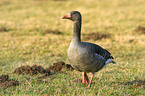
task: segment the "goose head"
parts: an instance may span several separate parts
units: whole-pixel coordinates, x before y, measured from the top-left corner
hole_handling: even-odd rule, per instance
[[[66,15],[61,18],[64,19],[69,19],[73,21],[80,21],[81,20],[81,16],[80,12],[76,11],[72,11]]]

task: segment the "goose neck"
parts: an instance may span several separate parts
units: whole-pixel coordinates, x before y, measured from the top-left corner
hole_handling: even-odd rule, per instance
[[[81,20],[77,20],[79,21],[74,21],[74,27],[73,38],[72,39],[77,41],[81,41],[81,36],[80,38],[81,34]]]

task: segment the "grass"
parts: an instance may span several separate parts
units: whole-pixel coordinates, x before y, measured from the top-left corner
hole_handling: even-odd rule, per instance
[[[80,0],[38,0],[0,0],[0,27],[6,28],[8,30],[5,32],[0,30],[0,75],[5,74],[9,74],[11,79],[15,79],[21,82],[22,84],[18,86],[5,89],[0,88],[0,95],[66,95],[102,95],[100,96],[109,95],[118,95],[116,96],[125,95],[145,95],[144,87],[135,88],[130,85],[123,85],[127,82],[130,82],[134,80],[145,80],[145,49],[145,37],[144,39],[145,34],[139,34],[134,30],[139,26],[145,26],[145,22],[144,7],[145,3],[144,0],[134,0],[130,1],[122,0],[97,0],[84,0],[83,2]],[[53,63],[62,60],[68,63],[67,56],[67,51],[72,35],[72,22],[68,20],[62,20],[60,17],[73,10],[77,10],[81,12],[83,16],[83,21],[82,34],[88,34],[92,32],[107,33],[111,34],[111,38],[100,40],[88,40],[88,42],[92,42],[97,44],[110,51],[115,58],[117,65],[110,64],[102,70],[96,73],[93,82],[92,87],[88,89],[85,85],[81,84],[79,81],[81,78],[81,73],[77,71],[65,71],[65,73],[54,74],[51,78],[46,79],[47,83],[42,83],[37,81],[37,76],[21,75],[17,75],[12,73],[14,69],[19,67],[23,65],[29,65],[31,66],[35,64],[43,66],[45,68],[49,66]],[[58,30],[64,33],[60,35],[43,33],[47,30]]]

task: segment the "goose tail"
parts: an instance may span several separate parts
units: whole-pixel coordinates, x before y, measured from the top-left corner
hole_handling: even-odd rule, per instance
[[[106,64],[111,63],[116,64],[116,62],[111,59],[109,59],[104,63]]]

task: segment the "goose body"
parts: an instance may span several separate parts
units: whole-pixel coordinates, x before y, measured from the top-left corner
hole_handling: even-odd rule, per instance
[[[63,19],[69,19],[73,21],[74,23],[74,30],[73,35],[68,51],[68,58],[71,65],[77,70],[81,72],[83,72],[83,78],[82,82],[86,84],[87,84],[89,83],[88,88],[89,86],[90,88],[93,77],[93,74],[98,71],[102,69],[104,67],[109,63],[114,63],[114,64],[116,63],[112,60],[113,58],[109,52],[105,49],[104,49],[98,45],[92,43],[86,42],[81,42],[81,37],[80,39],[81,31],[81,14],[77,11],[71,11],[70,13],[64,16],[63,15]],[[90,83],[88,77],[86,73],[87,73],[90,72],[92,73]]]
[[[73,67],[78,70],[82,72],[87,72],[85,73],[91,72],[93,73],[98,71],[104,66],[106,61],[105,58],[95,52],[96,51],[94,47],[98,48],[97,49],[99,48],[101,50],[102,48],[94,44],[85,42],[79,42],[78,44],[76,43],[71,42],[71,43],[68,50],[68,57],[70,64],[72,64]]]

